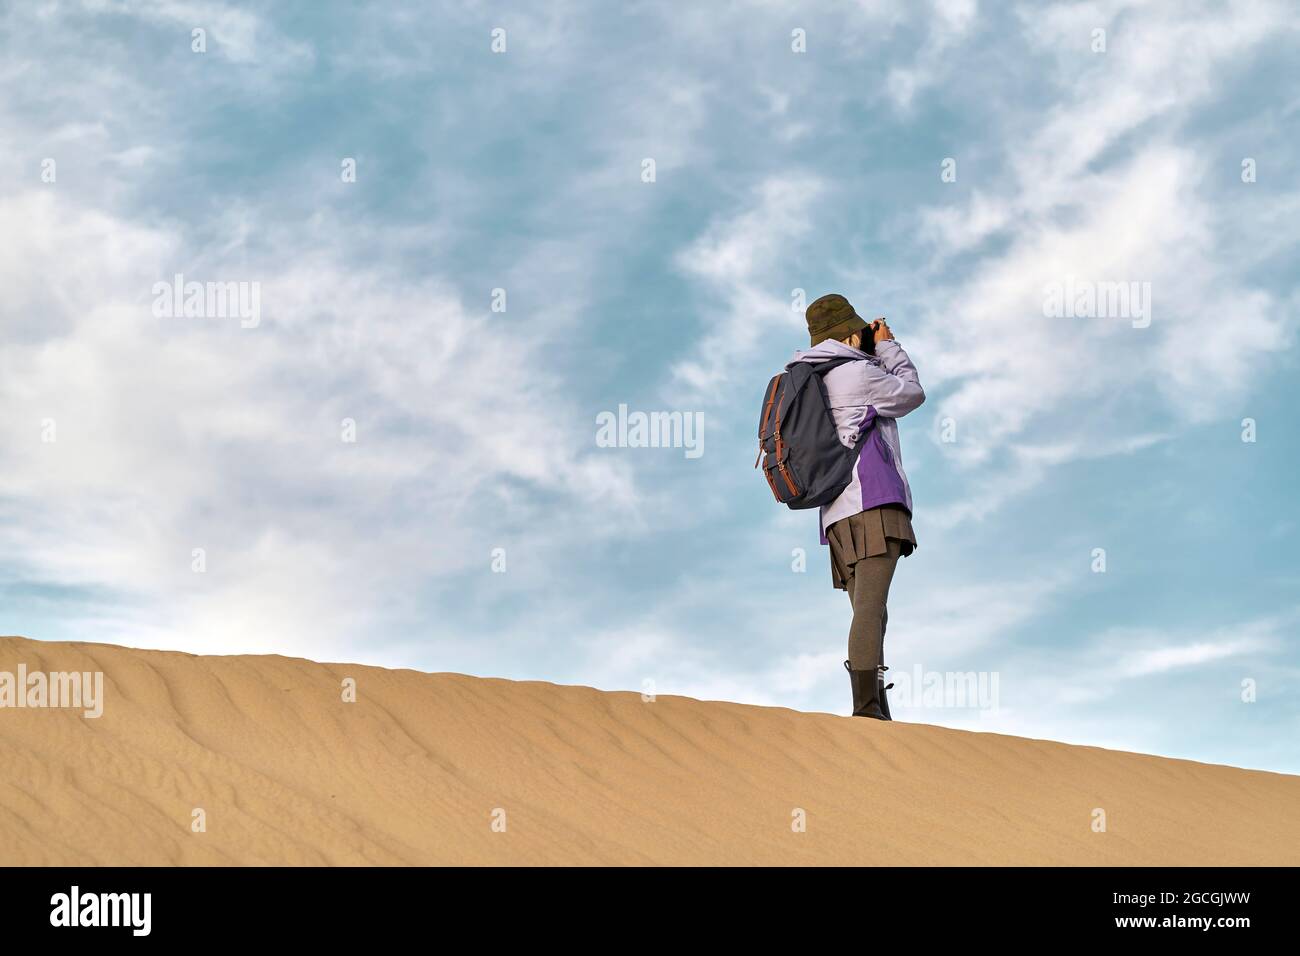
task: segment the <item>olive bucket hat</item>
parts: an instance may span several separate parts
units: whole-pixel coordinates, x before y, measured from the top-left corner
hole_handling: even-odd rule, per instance
[[[826,294],[813,302],[806,308],[806,319],[811,340],[810,345],[814,346],[828,339],[844,339],[856,331],[868,328],[869,324],[860,317],[846,298],[838,294]]]

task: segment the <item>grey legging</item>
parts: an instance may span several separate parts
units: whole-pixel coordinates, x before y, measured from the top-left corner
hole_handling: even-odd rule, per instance
[[[849,567],[850,575],[845,585],[853,607],[853,616],[849,634],[848,653],[851,668],[855,670],[869,670],[884,664],[883,645],[887,619],[887,597],[894,572],[901,553],[901,543],[895,539],[887,539],[887,553],[857,560]]]

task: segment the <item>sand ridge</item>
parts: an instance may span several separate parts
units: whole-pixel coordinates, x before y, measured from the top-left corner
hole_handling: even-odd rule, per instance
[[[0,638],[0,671],[103,672],[103,715],[90,719],[74,708],[0,708],[0,865],[446,864],[897,864],[1196,865],[1300,863],[1300,777],[1005,736],[668,696],[647,703],[636,693],[262,656],[209,657],[98,644]],[[344,679],[356,680],[356,702],[343,702]],[[1105,810],[1106,832],[1093,832],[1095,809]],[[204,832],[193,832],[196,809],[202,812]]]

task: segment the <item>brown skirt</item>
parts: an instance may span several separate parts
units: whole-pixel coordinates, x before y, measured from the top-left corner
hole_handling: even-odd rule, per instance
[[[830,552],[833,587],[846,591],[850,566],[859,560],[887,553],[887,539],[900,540],[902,556],[909,556],[917,545],[908,512],[900,507],[882,506],[839,520],[825,530]]]

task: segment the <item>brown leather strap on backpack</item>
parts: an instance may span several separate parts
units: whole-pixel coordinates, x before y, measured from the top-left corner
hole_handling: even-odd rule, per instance
[[[759,452],[753,467],[757,468],[764,452],[763,445],[763,435],[771,416],[777,384],[783,373],[779,373],[770,380],[767,398],[765,402],[763,418],[761,422],[758,435],[759,439]]]
[[[775,442],[774,448],[776,459],[776,467],[789,488],[791,495],[797,496],[799,492],[786,466],[783,451],[783,443],[781,439],[780,398],[784,398],[784,389],[776,402],[776,415],[774,436]]]

